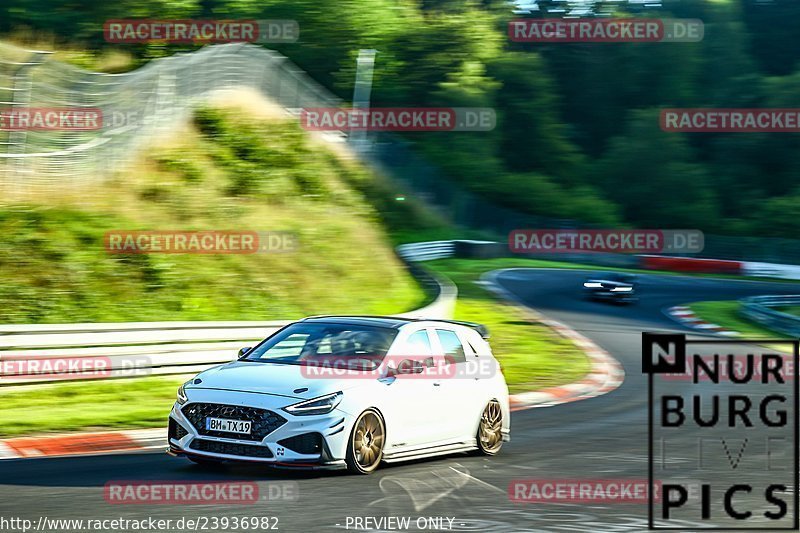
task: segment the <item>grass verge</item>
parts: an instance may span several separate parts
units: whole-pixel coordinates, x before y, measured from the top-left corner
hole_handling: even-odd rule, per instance
[[[37,433],[163,427],[175,396],[176,389],[186,379],[175,377],[150,377],[131,379],[66,383],[0,391],[0,438]],[[493,349],[501,364],[511,393],[521,392],[554,386],[578,380],[590,370],[589,360],[576,346],[544,325],[528,322],[515,306],[505,303],[474,283],[482,273],[497,268],[498,260],[463,260],[451,259],[427,263],[433,270],[452,279],[459,289],[455,318],[483,323],[490,328]]]
[[[492,335],[491,342],[512,393],[540,389],[576,381],[590,370],[589,359],[573,344],[543,325],[530,323],[515,307],[504,302],[475,283],[484,272],[505,268],[557,268],[607,270],[624,270],[578,264],[520,258],[483,259],[446,259],[426,263],[432,270],[451,279],[460,288],[455,318],[487,324]],[[185,379],[173,377],[152,377],[135,379],[57,384],[29,389],[0,390],[0,438],[34,433],[162,427],[175,397],[175,390]],[[738,302],[732,301],[695,302],[688,306],[701,318],[755,338],[785,338],[745,319],[738,314]],[[661,274],[662,272],[630,270],[636,272]]]
[[[112,380],[62,383],[9,390],[0,390],[0,437],[10,437],[36,433],[165,427],[168,414],[175,399],[177,389],[187,378],[171,376]]]
[[[791,338],[788,336],[769,329],[742,316],[739,311],[741,307],[739,301],[715,301],[695,302],[687,305],[699,318],[704,320],[721,326],[727,329],[741,333],[743,337],[752,338]]]

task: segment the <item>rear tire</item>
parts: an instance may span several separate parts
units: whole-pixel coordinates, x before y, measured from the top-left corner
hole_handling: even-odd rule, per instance
[[[503,442],[502,437],[502,410],[499,402],[494,398],[487,405],[482,413],[476,437],[478,449],[482,455],[493,456],[497,454],[502,446]]]
[[[346,459],[347,468],[352,472],[359,474],[370,474],[377,469],[382,459],[385,439],[385,425],[380,415],[373,409],[368,409],[359,416],[354,425],[348,444]]]

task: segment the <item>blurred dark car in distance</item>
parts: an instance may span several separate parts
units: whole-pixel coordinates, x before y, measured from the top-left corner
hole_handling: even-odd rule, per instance
[[[622,273],[609,273],[586,279],[583,284],[583,290],[585,297],[595,300],[610,301],[629,304],[638,301],[636,276],[632,274]]]

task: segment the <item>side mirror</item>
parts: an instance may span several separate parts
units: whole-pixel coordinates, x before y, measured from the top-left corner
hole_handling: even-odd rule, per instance
[[[244,347],[239,350],[238,355],[238,359],[241,359],[249,353],[252,349],[252,347]]]
[[[396,370],[396,374],[420,374],[424,372],[425,368],[420,360],[416,360],[406,359],[401,361],[398,365]]]

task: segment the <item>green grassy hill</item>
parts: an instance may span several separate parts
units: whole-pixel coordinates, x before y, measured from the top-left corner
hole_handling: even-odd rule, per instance
[[[276,319],[323,313],[394,313],[420,306],[426,297],[395,256],[378,213],[352,183],[378,182],[379,178],[300,129],[296,123],[279,114],[259,116],[252,110],[209,108],[197,109],[193,122],[165,139],[153,139],[149,149],[132,168],[87,187],[64,183],[23,202],[5,196],[0,211],[0,323]],[[292,253],[240,255],[156,254],[108,254],[103,245],[104,232],[112,230],[200,230],[291,231],[299,236],[299,249]]]

